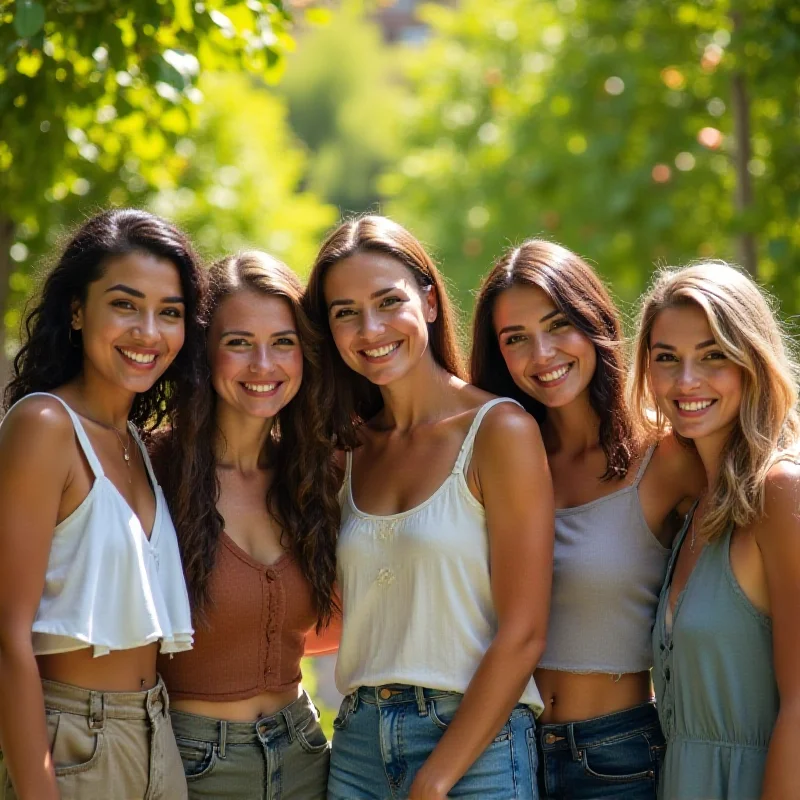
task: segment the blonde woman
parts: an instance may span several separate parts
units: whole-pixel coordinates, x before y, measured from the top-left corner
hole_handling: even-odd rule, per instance
[[[796,409],[797,387],[781,330],[765,298],[749,278],[727,265],[715,261],[661,274],[644,300],[638,331],[632,397],[642,421],[662,429],[669,424],[678,435],[693,441],[707,473],[708,487],[687,519],[670,562],[653,633],[657,703],[667,745],[660,796],[664,800],[682,798],[787,800],[800,797],[795,760],[800,746],[800,630],[795,619],[800,603],[800,470],[796,458],[800,420]]]

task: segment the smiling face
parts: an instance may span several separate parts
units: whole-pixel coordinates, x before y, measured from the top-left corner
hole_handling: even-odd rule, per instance
[[[704,310],[694,303],[663,309],[655,318],[650,336],[649,380],[655,400],[678,434],[695,440],[718,436],[723,442],[737,423],[743,392],[743,369],[728,359],[715,339]]]
[[[73,312],[72,328],[81,332],[84,357],[84,373],[100,377],[112,385],[134,393],[141,393],[150,389],[163,374],[175,358],[184,342],[184,301],[178,269],[171,261],[146,253],[134,251],[111,259],[100,278],[87,286],[85,302],[76,302]]]
[[[331,332],[338,351],[347,366],[377,385],[386,385],[405,376],[416,366],[429,350],[428,324],[436,320],[437,311],[434,288],[420,288],[411,271],[401,262],[386,254],[363,251],[341,261],[330,268],[324,282],[324,292]]]
[[[548,407],[555,408],[567,405],[587,391],[596,368],[597,354],[594,345],[583,333],[575,328],[541,288],[519,284],[501,292],[495,301],[493,322],[501,353],[514,383],[529,396]]]
[[[214,312],[208,335],[208,354],[212,377],[212,383],[220,402],[239,413],[266,419],[274,417],[297,393],[301,384],[303,372],[303,354],[298,335],[296,322],[289,302],[283,298],[245,289],[224,298]]]

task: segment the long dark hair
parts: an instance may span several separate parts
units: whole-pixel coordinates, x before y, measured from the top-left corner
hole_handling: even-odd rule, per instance
[[[303,380],[296,396],[281,410],[274,421],[264,454],[274,476],[266,497],[267,507],[282,529],[282,538],[310,584],[319,626],[327,625],[336,606],[333,590],[335,578],[335,547],[340,518],[337,496],[339,477],[334,463],[332,442],[325,429],[323,396],[327,391],[321,380],[318,347],[321,338],[301,307],[303,288],[299,279],[286,265],[263,252],[251,251],[222,259],[211,267],[207,324],[225,297],[244,290],[285,300],[294,315],[303,352]],[[209,581],[215,562],[224,521],[216,508],[220,493],[215,448],[218,432],[215,415],[216,399],[209,370],[202,391],[202,415],[194,442],[168,435],[155,446],[156,461],[178,535],[190,599],[196,619],[202,622],[209,599]]]
[[[110,259],[132,252],[141,252],[171,261],[178,271],[185,305],[185,338],[183,346],[170,366],[149,390],[136,395],[128,418],[146,432],[157,427],[167,418],[174,423],[179,418],[187,436],[193,435],[195,390],[199,387],[205,358],[201,316],[205,277],[188,238],[172,224],[148,212],[132,209],[116,209],[97,214],[82,225],[70,240],[56,265],[45,278],[39,298],[25,317],[23,343],[13,362],[13,376],[4,393],[5,410],[26,395],[36,392],[48,392],[68,382],[80,373],[83,367],[83,349],[80,345],[80,332],[72,330],[71,323],[74,301],[85,302],[89,285],[101,278]]]
[[[589,386],[589,401],[600,421],[599,441],[606,458],[606,470],[601,479],[606,480],[627,475],[635,445],[634,427],[625,394],[625,373],[624,342],[619,313],[604,285],[589,265],[573,252],[557,244],[539,239],[529,239],[520,246],[508,249],[495,264],[482,283],[477,300],[474,319],[471,364],[472,383],[488,391],[516,399],[541,423],[548,409],[516,386],[502,357],[493,322],[494,306],[499,294],[514,286],[529,286],[541,288],[575,328],[584,334],[594,345],[597,355],[597,364]]]
[[[357,424],[374,416],[384,405],[378,388],[345,365],[339,354],[331,334],[324,292],[325,277],[329,269],[337,263],[358,253],[380,253],[390,256],[408,268],[421,288],[431,287],[436,296],[438,311],[435,321],[428,325],[430,349],[435,362],[447,372],[465,379],[466,372],[458,338],[457,317],[446,291],[444,280],[422,244],[407,230],[394,221],[382,216],[370,215],[348,220],[337,227],[325,240],[314,264],[309,279],[304,304],[309,316],[323,333],[322,361],[325,384],[328,388],[328,411],[339,447],[353,447],[357,445],[355,430]]]

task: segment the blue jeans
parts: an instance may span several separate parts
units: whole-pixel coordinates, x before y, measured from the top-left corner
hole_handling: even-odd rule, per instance
[[[623,711],[573,723],[540,725],[536,737],[540,763],[539,788],[542,800],[599,800],[604,797],[619,800],[656,800],[659,773],[665,750],[665,743],[654,704],[646,703]]]
[[[416,774],[438,742],[457,711],[463,696],[457,693],[393,684],[379,687],[362,687],[345,697],[335,722],[328,787],[328,800],[400,800],[407,797]],[[534,714],[528,706],[518,705],[493,741],[448,794],[448,798],[473,798],[483,800],[538,800],[536,785],[536,751]]]

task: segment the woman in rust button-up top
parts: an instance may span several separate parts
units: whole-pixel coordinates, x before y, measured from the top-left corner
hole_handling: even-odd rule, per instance
[[[222,260],[212,268],[207,348],[209,365],[208,398],[200,437],[191,448],[179,449],[167,433],[153,447],[178,533],[195,620],[194,651],[159,663],[172,700],[172,721],[187,776],[190,797],[261,798],[312,800],[325,797],[329,747],[310,700],[300,686],[300,659],[310,644],[317,652],[335,647],[335,632],[320,642],[314,632],[328,626],[334,610],[335,542],[339,519],[331,444],[323,434],[322,410],[326,407],[316,365],[315,333],[300,307],[302,284],[286,266],[261,252],[248,252]]]

